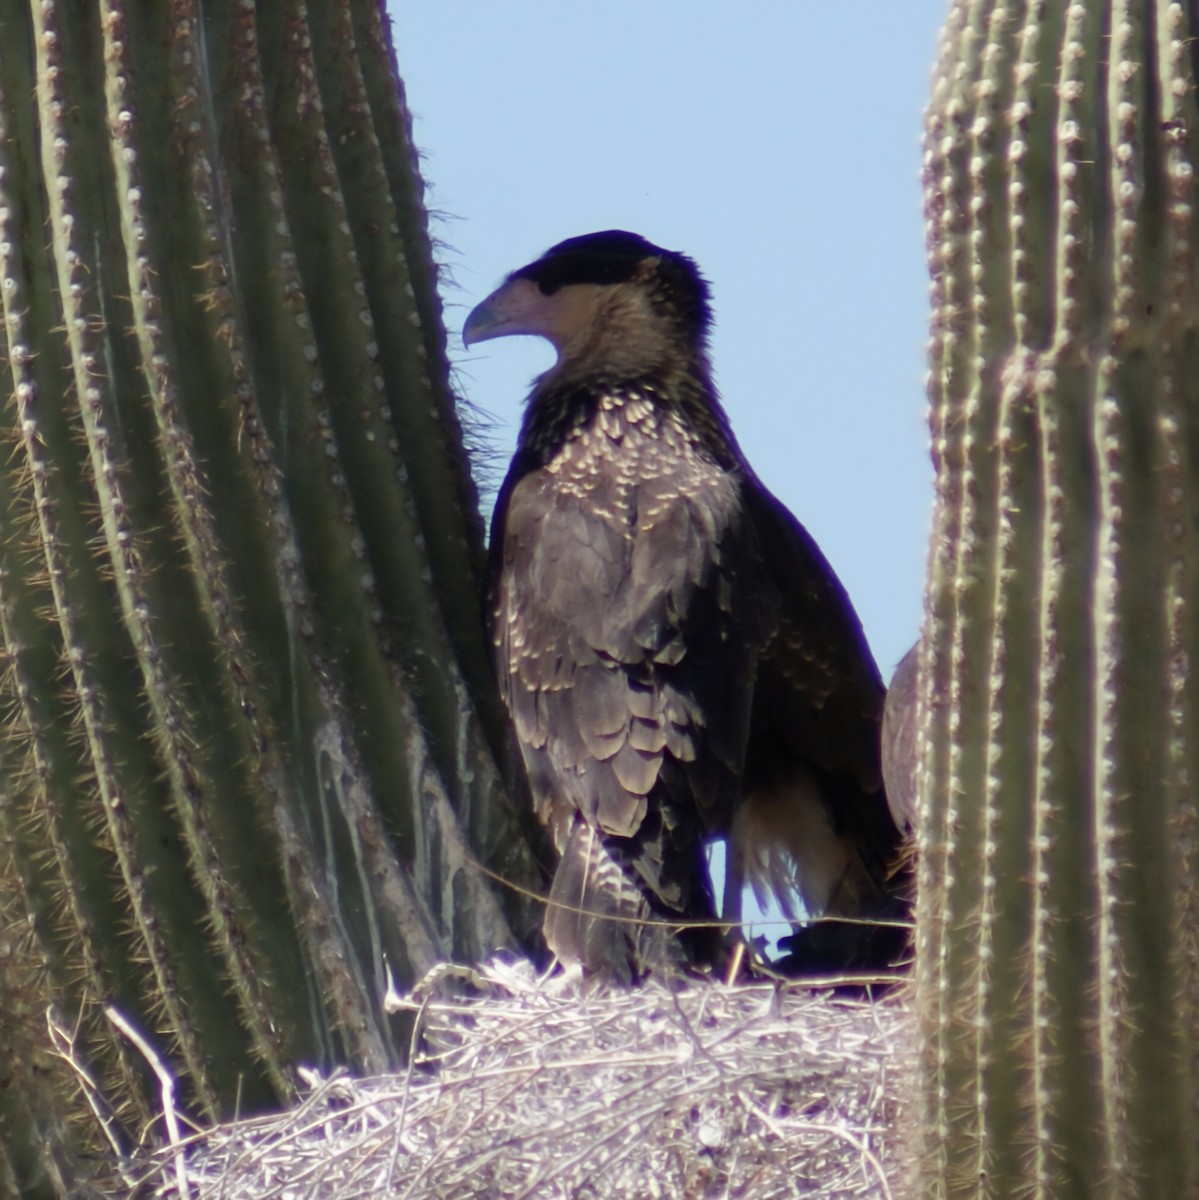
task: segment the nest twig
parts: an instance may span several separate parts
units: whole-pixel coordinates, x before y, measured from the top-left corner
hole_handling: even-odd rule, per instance
[[[563,977],[538,979],[527,964],[492,963],[470,974],[475,995],[449,995],[435,984],[402,1002],[417,1011],[413,1064],[406,1073],[367,1079],[306,1074],[311,1091],[293,1111],[217,1126],[185,1141],[182,1172],[176,1146],[165,1148],[137,1171],[147,1196],[279,1200],[303,1197],[369,1198],[730,1197],[898,1197],[905,1168],[899,1115],[908,1096],[913,1060],[910,1015],[901,998],[871,1003],[843,1000],[793,984],[735,985],[681,980],[618,991]]]

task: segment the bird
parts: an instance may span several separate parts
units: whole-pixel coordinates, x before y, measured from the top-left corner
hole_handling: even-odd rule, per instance
[[[623,982],[722,964],[730,946],[720,930],[705,848],[717,839],[727,842],[723,920],[738,923],[742,891],[777,899],[789,916],[888,920],[904,912],[903,884],[889,873],[901,840],[888,809],[881,780],[879,734],[885,691],[857,615],[841,583],[806,528],[763,486],[738,445],[714,383],[708,345],[713,317],[710,287],[694,260],[622,229],[565,239],[511,275],[467,316],[464,345],[510,335],[539,335],[556,349],[556,363],[532,382],[513,458],[496,499],[488,549],[485,615],[498,681],[525,764],[534,806],[559,853],[542,928],[548,947],[563,965]],[[894,953],[894,939],[870,925],[819,931],[814,921],[797,927],[790,956],[821,971],[874,966]],[[770,403],[791,402],[783,381]]]

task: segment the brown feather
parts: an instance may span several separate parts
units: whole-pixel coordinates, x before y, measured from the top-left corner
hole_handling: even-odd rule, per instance
[[[536,805],[561,854],[545,925],[547,941],[559,958],[624,979],[679,961],[681,952],[710,959],[720,943],[707,934],[678,939],[602,916],[703,920],[715,915],[703,857],[707,839],[732,837],[731,875],[763,890],[798,893],[809,911],[891,913],[899,890],[888,874],[898,838],[881,789],[878,739],[884,692],[856,615],[841,585],[807,532],[756,479],[736,444],[709,378],[705,344],[708,315],[706,286],[690,261],[623,233],[571,240],[519,271],[468,320],[468,331],[543,332],[559,349],[559,362],[536,385],[493,519],[488,602],[498,675],[521,744]]]

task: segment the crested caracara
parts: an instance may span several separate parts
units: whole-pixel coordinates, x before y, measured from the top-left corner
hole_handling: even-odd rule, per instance
[[[621,979],[717,957],[722,941],[713,930],[677,928],[717,918],[704,857],[708,840],[729,839],[725,914],[736,916],[743,884],[809,915],[889,919],[902,914],[901,884],[889,874],[900,840],[884,797],[878,759],[884,689],[850,600],[811,536],[757,479],[737,444],[713,384],[707,346],[711,314],[708,287],[692,260],[625,231],[610,231],[569,239],[515,272],[467,317],[465,344],[512,334],[542,335],[557,349],[557,363],[534,382],[515,455],[499,495],[491,529],[486,612],[499,682],[523,753],[535,804],[560,854],[545,920],[546,941],[561,961]],[[795,964],[822,970],[874,966],[897,949],[893,932],[847,923],[805,930],[791,941]]]

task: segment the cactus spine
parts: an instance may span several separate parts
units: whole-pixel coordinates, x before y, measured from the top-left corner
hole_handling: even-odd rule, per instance
[[[83,1142],[63,1126],[86,1111],[76,1078],[50,1051],[67,1035],[131,1131],[152,1117],[144,1066],[102,1015],[108,1002],[148,1032],[186,1082],[187,1101],[208,1116],[288,1097],[299,1060],[381,1068],[399,1060],[406,1032],[381,1004],[389,978],[402,985],[445,957],[473,957],[531,935],[537,915],[491,888],[473,859],[520,883],[535,880],[525,831],[501,783],[502,728],[477,616],[482,530],[451,394],[418,172],[381,6],[374,0],[260,0],[66,6],[58,0],[0,0],[0,375],[7,400],[0,439],[0,624],[6,661],[0,696],[0,1060],[12,1065],[0,1085],[0,1180],[34,1191],[68,1186]]]
[[[923,1035],[924,1194],[947,1197],[1199,1197],[1199,715],[1190,669],[1199,659],[1199,272],[1195,201],[1199,124],[1195,87],[1196,9],[1177,3],[971,0],[954,4],[942,40],[927,124],[925,188],[934,307],[930,383],[937,492],[922,668],[917,996]]]

